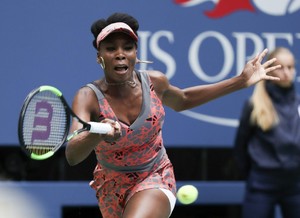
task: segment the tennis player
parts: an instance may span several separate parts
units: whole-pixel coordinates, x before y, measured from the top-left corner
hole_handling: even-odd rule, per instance
[[[90,184],[95,191],[103,218],[152,218],[166,218],[170,216],[175,205],[176,183],[174,176],[173,167],[167,155],[162,138],[162,130],[165,114],[163,104],[177,111],[181,111],[195,107],[222,96],[252,85],[261,80],[277,80],[278,78],[266,75],[281,66],[277,65],[270,67],[275,61],[274,59],[261,63],[268,50],[265,50],[247,63],[240,75],[214,84],[206,85],[201,85],[183,89],[171,85],[165,75],[158,71],[146,71],[140,72],[134,68],[138,61],[137,54],[139,22],[129,14],[116,13],[105,19],[101,19],[92,24],[91,29],[94,36],[93,44],[97,52],[97,61],[103,69],[104,77],[94,81],[86,86],[79,89],[74,98],[73,107],[74,112],[85,121],[93,121],[110,123],[114,129],[106,134],[96,134],[85,132],[72,139],[68,144],[66,150],[66,157],[70,165],[75,165],[86,159],[90,153],[94,151],[98,162],[94,171],[94,178]],[[75,121],[71,125],[71,131],[81,128],[81,124]]]

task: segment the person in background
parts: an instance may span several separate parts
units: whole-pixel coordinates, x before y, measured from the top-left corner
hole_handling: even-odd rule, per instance
[[[195,107],[222,96],[252,85],[261,80],[279,80],[267,74],[281,66],[271,66],[276,59],[261,63],[268,50],[265,50],[248,62],[240,75],[214,84],[196,86],[182,89],[170,84],[166,76],[162,72],[153,70],[139,72],[136,68],[136,64],[140,62],[137,57],[138,33],[139,23],[134,17],[123,13],[115,13],[106,19],[101,19],[92,24],[91,30],[94,36],[93,44],[97,52],[97,61],[103,69],[104,76],[79,89],[74,98],[72,108],[77,115],[87,122],[91,121],[108,123],[112,126],[112,130],[106,134],[98,134],[86,132],[78,135],[68,142],[66,149],[66,157],[69,165],[75,165],[85,160],[93,150],[98,161],[94,172],[94,178],[89,185],[95,190],[100,210],[104,218],[166,218],[170,216],[175,205],[176,199],[176,183],[172,166],[163,144],[162,131],[165,113],[163,105],[167,106],[177,111],[181,111]],[[70,131],[81,128],[81,124],[74,119]]]
[[[294,82],[296,73],[294,56],[289,49],[282,47],[278,47],[269,54],[269,59],[275,58],[282,67],[271,72],[270,75],[281,78],[276,81],[262,81],[256,84],[252,95],[245,104],[240,119],[240,123],[236,133],[234,145],[234,152],[238,167],[245,177],[246,181],[246,188],[242,212],[242,218],[270,218],[274,217],[275,211],[275,205],[280,205],[281,210],[284,218],[300,218],[300,106],[300,98],[296,91]]]

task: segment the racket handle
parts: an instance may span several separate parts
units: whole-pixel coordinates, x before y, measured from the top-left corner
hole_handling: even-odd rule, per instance
[[[112,129],[111,125],[107,123],[92,122],[88,122],[89,126],[90,124],[90,128],[89,132],[93,133],[104,134],[105,134],[111,131]]]

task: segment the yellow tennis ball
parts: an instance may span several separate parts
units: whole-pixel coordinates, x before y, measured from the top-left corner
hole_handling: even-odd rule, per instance
[[[178,199],[180,203],[185,204],[190,204],[196,201],[198,197],[198,191],[196,187],[192,185],[185,185],[181,187],[180,187],[177,193],[177,199]]]

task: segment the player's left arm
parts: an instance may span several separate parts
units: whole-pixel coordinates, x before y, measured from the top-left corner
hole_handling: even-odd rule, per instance
[[[156,71],[151,71],[150,76],[152,81],[156,92],[162,101],[164,105],[168,106],[176,111],[181,111],[189,109],[203,104],[217,98],[237,90],[243,88],[244,84],[236,77],[213,84],[195,86],[183,89],[181,89],[175,86],[171,85],[165,75],[161,73]]]
[[[151,74],[151,78],[154,85],[155,90],[159,95],[163,103],[176,111],[181,111],[195,107],[201,105],[210,101],[228,94],[246,87],[253,85],[258,82],[262,80],[278,80],[279,78],[266,75],[270,72],[281,67],[280,65],[273,66],[273,63],[277,60],[274,58],[262,64],[261,62],[268,51],[266,48],[265,50],[249,61],[245,66],[242,73],[238,76],[212,84],[195,86],[183,89],[174,86],[169,83],[167,78],[161,73],[154,71]]]

